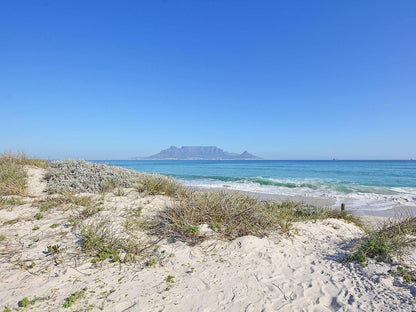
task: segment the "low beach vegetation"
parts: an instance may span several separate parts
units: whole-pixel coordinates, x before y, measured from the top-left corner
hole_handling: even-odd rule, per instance
[[[85,207],[71,218],[75,222],[68,222],[67,226],[77,225],[82,233],[82,250],[98,262],[108,259],[112,261],[128,261],[142,257],[142,251],[153,242],[143,243],[137,239],[137,233],[144,232],[150,237],[179,239],[193,245],[203,241],[207,232],[205,228],[209,228],[216,237],[229,240],[242,236],[251,235],[262,237],[274,231],[290,235],[295,222],[320,220],[330,218],[343,219],[361,226],[360,219],[343,211],[335,211],[295,202],[279,202],[268,200],[261,200],[240,192],[227,191],[198,191],[188,188],[174,178],[158,174],[141,173],[117,167],[83,161],[66,160],[51,162],[46,172],[47,192],[56,194],[35,202],[40,208],[39,215],[57,207],[64,209]],[[100,214],[104,209],[104,201],[106,192],[112,191],[115,196],[127,196],[126,188],[132,188],[145,195],[165,195],[171,198],[171,203],[159,210],[152,216],[142,217],[142,207],[128,209],[124,226],[126,233],[117,236],[113,229],[114,223],[108,219],[102,220]],[[98,200],[93,196],[81,196],[77,193],[91,193],[100,194],[102,200]],[[200,230],[205,223],[204,231]]]
[[[225,191],[217,191],[201,192],[188,190],[179,195],[174,204],[159,211],[155,217],[148,224],[148,229],[155,234],[166,236],[173,236],[194,245],[203,240],[204,236],[198,232],[198,225],[207,224],[222,238],[231,239],[242,236],[251,235],[262,237],[274,230],[289,234],[294,222],[305,221],[313,221],[330,218],[342,219],[361,225],[359,218],[352,216],[345,212],[337,212],[313,206],[306,206],[300,203],[290,202],[279,203],[275,201],[263,201],[239,192]]]
[[[170,275],[168,275],[166,279],[166,282],[169,283],[174,283],[174,276]]]
[[[0,210],[3,209],[11,209],[15,206],[19,205],[23,205],[25,202],[22,200],[18,198],[14,197],[0,197]]]
[[[178,181],[170,177],[159,174],[155,174],[141,173],[138,177],[136,187],[137,191],[150,195],[165,195],[175,197],[182,195],[188,191],[185,186]]]
[[[62,210],[67,210],[68,208],[72,208],[78,206],[88,206],[96,201],[90,196],[79,196],[73,193],[67,192],[63,192],[65,193],[55,196],[49,196],[36,200],[31,204],[34,206],[38,206],[40,211],[41,212],[45,212],[57,207],[58,207]]]
[[[73,160],[52,161],[45,176],[47,183],[47,191],[50,193],[63,193],[67,192],[74,193],[104,193],[119,188],[124,188],[131,187],[135,184],[138,173],[133,171],[118,167],[112,167],[107,165],[88,162],[81,160],[79,161]]]
[[[21,307],[27,307],[31,305],[33,305],[38,301],[43,301],[47,299],[46,297],[35,297],[34,299],[30,300],[29,301],[28,297],[24,297],[23,299],[19,301],[18,306]]]
[[[83,289],[72,294],[70,296],[66,298],[64,303],[63,306],[65,308],[69,308],[79,299],[83,297],[88,288],[87,287],[83,288]]]
[[[0,155],[0,196],[8,195],[12,195],[27,196],[27,173],[24,166],[33,166],[38,167],[45,168],[49,165],[48,161],[36,159],[31,159],[27,157],[24,153],[5,153]]]
[[[4,222],[3,225],[13,225],[19,222],[20,221],[22,220],[19,218],[14,218],[16,219],[12,219]]]
[[[117,261],[128,262],[134,261],[142,255],[143,247],[139,242],[139,241],[129,237],[119,237],[112,231],[111,220],[107,219],[93,222],[92,221],[81,226],[82,240],[82,247],[83,251],[92,256],[94,263],[108,259],[113,262],[119,262]]]
[[[412,270],[409,270],[400,266],[398,266],[397,269],[397,271],[403,278],[407,283],[416,282],[416,271]]]
[[[376,259],[377,261],[392,262],[401,262],[403,257],[411,246],[414,246],[416,239],[416,217],[406,217],[402,218],[396,218],[388,219],[375,229],[367,228],[364,236],[355,249],[357,250],[351,255],[344,260],[350,261],[359,260],[357,259],[367,257]]]

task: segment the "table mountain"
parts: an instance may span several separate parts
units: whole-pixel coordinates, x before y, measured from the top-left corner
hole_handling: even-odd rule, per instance
[[[164,150],[163,150],[157,154],[147,157],[141,158],[137,157],[132,159],[157,160],[257,160],[262,159],[245,151],[240,154],[236,153],[232,153],[226,152],[219,148],[215,146],[184,146],[180,148],[172,146]]]

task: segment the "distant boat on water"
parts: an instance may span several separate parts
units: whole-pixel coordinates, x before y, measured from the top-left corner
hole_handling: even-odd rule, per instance
[[[331,159],[334,161],[338,161],[340,159],[336,158]]]

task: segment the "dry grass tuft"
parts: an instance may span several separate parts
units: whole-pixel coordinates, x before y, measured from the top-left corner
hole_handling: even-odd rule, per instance
[[[210,225],[212,229],[224,236],[231,239],[239,236],[250,235],[265,236],[270,225],[270,220],[267,216],[266,210],[262,209],[261,202],[247,195],[236,192],[190,192],[185,196],[181,196],[174,206],[165,208],[157,216],[156,223],[152,224],[164,235],[173,235],[181,238],[193,244],[196,243],[202,239],[196,228],[201,224],[206,224]]]
[[[136,187],[137,191],[150,195],[165,195],[175,197],[177,197],[184,194],[188,191],[186,187],[175,179],[170,177],[159,174],[155,174],[141,173],[138,177]]]
[[[27,179],[27,174],[24,168],[25,165],[34,166],[38,167],[45,168],[49,165],[48,161],[36,159],[31,159],[27,157],[24,153],[18,153],[14,154],[10,153],[0,154],[0,196],[9,195],[13,195],[26,196],[27,192],[27,184],[26,177]]]

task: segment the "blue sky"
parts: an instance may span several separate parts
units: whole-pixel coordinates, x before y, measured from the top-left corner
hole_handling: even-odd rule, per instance
[[[32,156],[50,158],[117,159],[154,154],[171,145],[216,145],[230,152],[247,151],[271,159],[408,159],[416,156],[416,1],[172,1],[40,1],[0,1],[0,133],[0,152],[20,149]]]

